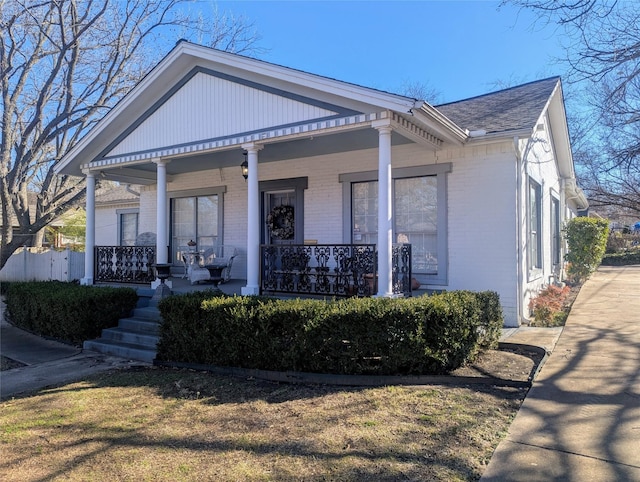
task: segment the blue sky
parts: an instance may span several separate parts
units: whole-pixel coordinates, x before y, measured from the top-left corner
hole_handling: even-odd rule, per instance
[[[499,2],[482,0],[453,1],[218,1],[218,9],[242,15],[253,21],[262,38],[259,45],[268,51],[259,55],[262,60],[386,91],[402,93],[407,83],[422,83],[439,92],[438,103],[462,99],[499,89],[504,85],[512,85],[562,74],[562,66],[552,61],[563,53],[557,33],[551,28],[533,27],[534,15],[510,6],[499,8]]]

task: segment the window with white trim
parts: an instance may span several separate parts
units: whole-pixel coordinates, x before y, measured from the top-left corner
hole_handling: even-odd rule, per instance
[[[197,249],[201,250],[223,243],[223,202],[226,186],[219,187],[169,192],[170,204],[170,248],[171,258],[174,263],[181,263],[181,249],[187,247],[191,240],[197,243]]]

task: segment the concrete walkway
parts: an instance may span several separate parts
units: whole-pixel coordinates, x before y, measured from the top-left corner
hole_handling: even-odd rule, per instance
[[[0,354],[25,365],[17,368],[0,372],[0,401],[20,394],[59,384],[80,380],[84,377],[103,371],[118,368],[125,368],[135,365],[144,365],[143,362],[129,360],[88,351],[84,351],[80,348],[45,339],[24,331],[9,324],[4,317],[4,303],[0,301]]]
[[[513,423],[505,440],[498,446],[481,481],[560,481],[575,482],[599,481],[640,481],[640,266],[626,267],[601,267],[583,286],[555,348],[535,381]]]

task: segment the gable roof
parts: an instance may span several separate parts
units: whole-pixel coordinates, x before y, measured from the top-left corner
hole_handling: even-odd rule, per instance
[[[257,87],[256,92],[274,94],[283,99],[295,98],[312,107],[311,100],[323,106],[330,106],[335,126],[327,124],[326,128],[357,129],[356,123],[369,122],[388,112],[396,112],[408,122],[418,123],[418,130],[405,129],[410,135],[418,132],[424,139],[433,134],[440,142],[462,143],[466,137],[463,131],[423,101],[352,84],[187,42],[181,41],[71,149],[62,158],[53,169],[59,174],[81,175],[82,169],[90,169],[89,164],[102,160],[135,128],[148,119],[176,94],[194,72],[204,72],[213,77],[240,85],[245,89]],[[232,145],[239,145],[260,134],[259,139],[278,137],[261,127],[258,133],[252,130],[240,131],[228,138],[228,133],[205,141],[213,141],[212,147],[195,145],[191,139],[175,141],[175,146],[183,146],[191,152],[210,149],[223,150]],[[287,128],[292,123],[304,130],[308,129],[305,123],[320,121],[329,114],[320,112],[318,120],[288,119],[284,126],[276,125],[272,129]],[[141,162],[151,155],[148,149],[131,153],[147,155],[130,162]],[[418,111],[422,115],[413,118],[412,111]],[[158,156],[174,155],[160,152]],[[124,154],[116,149],[117,156]],[[245,102],[253,102],[248,97]]]
[[[107,183],[96,190],[96,204],[118,204],[137,203],[139,200],[139,193],[136,194],[129,186],[119,185],[112,183]]]
[[[436,106],[437,109],[459,126],[471,132],[476,131],[485,131],[489,133],[504,133],[524,129],[532,130],[561,80],[558,76],[540,80],[471,98]]]

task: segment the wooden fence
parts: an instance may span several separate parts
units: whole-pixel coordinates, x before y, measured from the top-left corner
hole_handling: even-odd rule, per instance
[[[70,281],[78,280],[84,277],[84,253],[72,251],[68,249],[60,251],[38,248],[19,248],[10,258],[0,272],[0,282],[19,281],[45,281],[49,280]]]

